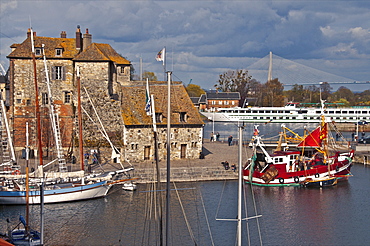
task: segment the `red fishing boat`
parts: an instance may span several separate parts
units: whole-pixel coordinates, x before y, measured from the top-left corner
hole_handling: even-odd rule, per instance
[[[337,179],[345,179],[351,176],[350,170],[354,155],[354,150],[349,148],[342,154],[338,148],[329,148],[328,143],[328,124],[322,116],[322,122],[318,127],[306,136],[303,139],[297,146],[297,150],[291,151],[276,151],[271,154],[265,149],[264,145],[259,133],[257,126],[255,126],[254,134],[252,141],[253,155],[245,166],[243,175],[245,182],[263,186],[296,186],[315,183],[315,181],[321,182],[327,180],[334,184]]]

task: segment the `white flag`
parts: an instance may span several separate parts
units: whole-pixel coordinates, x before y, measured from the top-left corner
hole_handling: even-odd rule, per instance
[[[148,79],[147,78],[146,87],[146,101],[145,110],[147,114],[148,115],[152,115],[151,108],[151,97],[149,91]]]
[[[159,61],[163,61],[163,65],[164,65],[165,59],[165,48],[164,48],[160,51],[159,51],[156,57],[156,60]]]

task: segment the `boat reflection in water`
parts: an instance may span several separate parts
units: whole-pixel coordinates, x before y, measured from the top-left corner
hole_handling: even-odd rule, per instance
[[[322,245],[323,240],[333,245],[366,245],[370,240],[367,224],[370,213],[366,206],[370,203],[370,168],[355,164],[352,168],[353,178],[348,182],[339,182],[336,186],[328,187],[324,189],[308,189],[299,187],[268,187],[254,186],[253,191],[258,209],[263,215],[260,220],[263,240],[263,245]],[[120,186],[114,186],[106,198],[77,202],[45,205],[46,214],[45,219],[45,245],[142,245],[143,235],[154,228],[144,228],[148,192],[142,192],[148,190],[145,184],[138,184],[136,192],[124,191]],[[218,211],[218,217],[236,217],[237,206],[236,202],[238,181],[224,181],[178,183],[177,188],[181,197],[186,214],[194,235],[199,245],[212,245],[208,231],[210,227],[215,245],[232,245],[235,240],[236,223],[232,222],[216,221],[215,217]],[[173,245],[193,245],[181,210],[177,201],[171,201],[171,216],[172,221],[171,236]],[[19,214],[23,212],[25,206],[0,206],[0,232],[6,232],[6,219],[18,220]],[[31,218],[35,225],[39,225],[39,206],[31,206]],[[255,227],[254,220],[249,220],[249,226],[253,231]],[[209,226],[206,221],[203,209],[205,209],[208,218]],[[256,241],[255,234],[252,230],[252,242]],[[221,196],[222,192],[227,195]]]

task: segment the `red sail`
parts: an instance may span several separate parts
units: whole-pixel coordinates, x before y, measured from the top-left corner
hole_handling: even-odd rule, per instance
[[[319,126],[308,135],[305,138],[302,142],[298,144],[298,147],[302,147],[317,148],[321,147],[322,139],[323,141],[321,127]]]
[[[298,147],[305,147],[314,148],[318,148],[322,146],[322,142],[327,138],[328,131],[327,130],[327,123],[323,123],[325,124],[321,127],[319,126],[308,135],[305,138],[302,142],[298,144]]]

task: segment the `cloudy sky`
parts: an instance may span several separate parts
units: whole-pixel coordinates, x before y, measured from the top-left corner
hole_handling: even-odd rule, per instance
[[[260,0],[220,1],[140,1],[130,0],[100,1],[12,0],[0,0],[0,62],[6,69],[8,64],[6,57],[10,52],[9,46],[14,43],[21,43],[26,37],[27,30],[31,25],[38,36],[59,37],[61,31],[67,31],[67,37],[73,38],[78,24],[84,34],[86,27],[93,37],[93,42],[108,43],[119,53],[131,61],[135,68],[137,75],[140,71],[140,59],[141,57],[143,70],[154,72],[159,79],[163,79],[163,70],[162,63],[155,60],[155,56],[164,46],[167,50],[166,70],[173,70],[174,80],[180,80],[187,84],[191,81],[206,89],[211,89],[218,79],[219,75],[229,70],[248,69],[252,77],[262,82],[267,80],[268,61],[267,57],[270,51],[279,58],[273,64],[273,77],[278,77],[283,84],[310,83],[324,81],[370,81],[370,1],[319,0],[303,1],[299,0],[269,1]],[[370,84],[342,84],[348,88],[357,91],[370,88]]]

